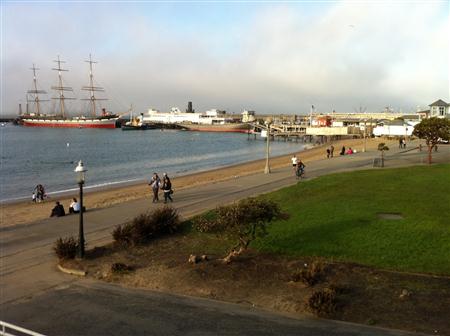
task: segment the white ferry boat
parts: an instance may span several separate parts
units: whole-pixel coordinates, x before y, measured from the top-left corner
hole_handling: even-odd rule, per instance
[[[212,109],[205,112],[197,113],[199,112],[182,112],[179,108],[175,107],[168,112],[161,112],[150,108],[146,114],[141,115],[142,121],[144,123],[177,124],[188,130],[196,131],[219,132],[237,132],[246,133],[249,129],[249,124],[245,123],[240,120],[235,119],[228,115],[227,115],[225,111],[221,111],[217,109]]]

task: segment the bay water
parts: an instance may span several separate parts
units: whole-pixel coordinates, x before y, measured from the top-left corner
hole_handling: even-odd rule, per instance
[[[123,131],[119,129],[91,129],[31,128],[8,124],[0,129],[1,170],[0,191],[0,202],[5,202],[30,198],[35,186],[40,183],[44,186],[48,194],[55,195],[77,189],[76,176],[74,169],[80,159],[88,170],[86,174],[86,188],[92,188],[148,180],[154,172],[162,173],[167,172],[169,176],[174,177],[221,167],[265,158],[266,144],[262,139],[248,141],[247,134],[179,131],[170,130]],[[271,143],[271,157],[303,150],[304,144],[301,143],[276,141]]]

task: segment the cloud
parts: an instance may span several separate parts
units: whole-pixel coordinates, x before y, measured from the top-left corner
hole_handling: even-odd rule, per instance
[[[108,103],[113,110],[125,110],[131,102],[139,112],[151,107],[166,110],[173,106],[184,107],[188,100],[193,100],[197,111],[216,107],[236,112],[244,108],[254,109],[261,113],[307,113],[311,103],[324,111],[351,111],[360,104],[367,106],[369,111],[377,111],[388,105],[405,110],[430,103],[438,98],[449,99],[449,33],[448,4],[356,3],[339,2],[330,4],[270,4],[246,6],[226,5],[227,17],[220,21],[219,9],[212,5],[191,8],[189,14],[173,5],[164,9],[155,4],[128,6],[116,4],[89,6],[85,4],[5,5],[3,17],[3,111],[15,112],[17,104],[31,84],[31,75],[28,69],[33,61],[41,66],[42,84],[48,87],[55,81],[56,74],[50,73],[51,61],[59,54],[69,62],[68,83],[77,89],[87,81],[87,68],[82,62],[91,51],[100,62],[95,69],[99,83],[105,86],[111,99]]]

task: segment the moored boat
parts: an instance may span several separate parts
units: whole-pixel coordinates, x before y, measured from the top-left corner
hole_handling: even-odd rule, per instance
[[[129,121],[125,123],[121,126],[122,131],[139,130],[145,130],[150,129],[147,124],[143,124],[141,119],[138,117],[133,117],[133,107],[131,104],[130,111],[130,121]]]
[[[191,102],[186,112],[182,112],[179,108],[173,108],[168,112],[162,112],[152,109],[142,116],[142,121],[149,123],[155,123],[177,125],[183,129],[193,131],[216,132],[234,132],[247,133],[249,130],[249,124],[238,118],[229,115],[224,111],[214,109],[199,113],[192,110]]]
[[[182,123],[181,126],[188,130],[193,131],[216,132],[230,132],[249,133],[249,124],[243,123],[235,123],[213,124],[196,124]]]
[[[93,64],[98,62],[93,62],[90,54],[88,62],[89,64],[89,85],[82,87],[82,90],[89,91],[89,98],[82,100],[88,100],[90,103],[90,111],[89,116],[84,115],[78,116],[69,116],[66,110],[65,101],[76,99],[64,96],[66,92],[74,90],[70,87],[63,85],[62,72],[68,70],[61,68],[61,63],[65,63],[59,59],[59,55],[56,61],[57,67],[52,69],[58,71],[58,85],[51,88],[58,93],[58,96],[53,98],[59,102],[59,110],[57,114],[46,114],[42,113],[41,102],[46,101],[41,99],[39,95],[47,93],[43,90],[38,89],[36,73],[37,69],[33,63],[33,89],[28,91],[27,101],[34,104],[34,112],[20,115],[18,123],[24,126],[33,127],[64,128],[116,128],[116,123],[120,115],[118,115],[107,112],[105,108],[101,108],[101,115],[97,115],[98,110],[97,101],[104,100],[96,97],[94,92],[104,91],[102,87],[94,86],[93,73]]]

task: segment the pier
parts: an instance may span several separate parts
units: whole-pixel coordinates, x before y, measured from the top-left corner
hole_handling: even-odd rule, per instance
[[[361,138],[371,133],[365,131],[367,126],[359,127],[353,126],[331,127],[311,127],[305,123],[296,124],[288,123],[275,123],[268,125],[257,123],[251,123],[248,135],[249,141],[252,137],[256,141],[258,133],[263,137],[270,136],[271,140],[284,141],[307,142],[311,143],[315,142],[324,143],[334,140],[338,140],[344,138]]]

